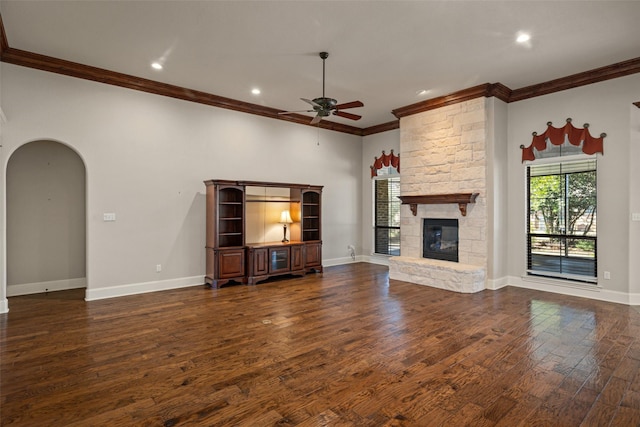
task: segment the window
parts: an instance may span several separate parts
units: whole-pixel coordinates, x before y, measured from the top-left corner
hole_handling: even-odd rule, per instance
[[[528,274],[553,277],[586,282],[596,282],[597,274],[597,246],[596,219],[597,215],[596,160],[578,160],[578,161],[532,165],[527,168],[528,219],[527,236]]]
[[[400,194],[400,177],[385,176],[373,180],[374,184],[374,245],[374,253],[388,255],[400,255],[400,208],[401,202],[398,197]]]

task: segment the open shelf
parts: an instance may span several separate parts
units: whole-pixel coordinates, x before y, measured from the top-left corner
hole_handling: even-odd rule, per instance
[[[321,211],[320,202],[321,196],[319,192],[315,191],[306,191],[302,193],[302,211],[301,215],[302,225],[302,237],[303,241],[313,241],[320,240],[321,233],[320,230],[320,219]]]
[[[273,276],[287,274],[303,275],[308,272],[322,272],[321,207],[322,187],[303,184],[288,184],[272,182],[218,180],[207,180],[206,219],[206,268],[205,283],[216,288],[231,282],[253,284]],[[289,210],[293,222],[285,229],[280,222],[281,212]],[[287,230],[284,237],[290,239],[283,242],[283,229]]]

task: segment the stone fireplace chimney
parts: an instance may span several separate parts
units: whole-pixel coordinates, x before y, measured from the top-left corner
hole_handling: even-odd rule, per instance
[[[479,193],[475,203],[468,204],[465,215],[456,203],[418,204],[415,215],[406,204],[401,211],[401,256],[390,258],[390,278],[461,292],[475,292],[485,289],[488,261],[488,212],[486,200],[487,186],[487,147],[488,123],[486,107],[487,98],[481,97],[400,118],[400,149],[403,160],[403,169],[401,177],[401,196],[441,195],[461,193]],[[427,259],[423,258],[423,220],[429,218],[454,219],[458,221],[458,262]]]

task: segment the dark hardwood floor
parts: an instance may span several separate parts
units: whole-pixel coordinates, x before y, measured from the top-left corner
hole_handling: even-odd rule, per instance
[[[197,287],[90,302],[82,301],[84,289],[10,298],[10,313],[0,315],[1,411],[2,426],[352,426],[640,426],[640,315],[637,308],[516,288],[460,294],[397,281],[389,281],[386,267],[362,263],[324,269],[325,274],[214,290]]]

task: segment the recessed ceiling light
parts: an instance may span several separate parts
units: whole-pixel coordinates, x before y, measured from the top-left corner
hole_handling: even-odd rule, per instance
[[[424,89],[416,91],[416,95],[421,96],[423,96],[428,94],[432,91],[431,90]]]
[[[161,70],[163,69],[163,65],[161,63],[157,62],[153,62],[151,65],[152,68],[156,70]]]
[[[251,91],[252,94],[255,95],[259,95],[261,93],[260,89],[257,88],[253,88]]]
[[[531,37],[530,36],[529,34],[525,33],[519,33],[516,39],[517,42],[520,43],[524,43],[529,41]]]

